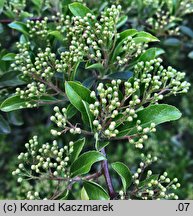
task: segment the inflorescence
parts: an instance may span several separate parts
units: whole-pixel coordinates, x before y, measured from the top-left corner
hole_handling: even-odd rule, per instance
[[[68,145],[66,145],[63,147],[59,147],[59,146],[56,140],[54,140],[52,144],[47,143],[40,146],[39,142],[38,141],[37,136],[34,136],[29,142],[25,144],[27,151],[26,153],[21,152],[17,159],[21,161],[21,162],[18,167],[12,174],[14,175],[18,175],[18,182],[20,183],[24,181],[25,180],[36,179],[41,180],[49,180],[47,179],[53,180],[57,178],[58,177],[69,178],[69,174],[68,165],[70,158],[70,156],[73,151],[73,144],[75,144],[71,141]]]

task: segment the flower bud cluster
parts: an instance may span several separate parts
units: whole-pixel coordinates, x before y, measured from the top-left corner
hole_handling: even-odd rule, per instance
[[[42,96],[42,95],[46,93],[46,88],[45,84],[38,82],[31,82],[33,83],[28,84],[26,89],[24,90],[23,90],[20,88],[16,88],[16,95],[20,96],[21,99],[33,99],[34,97],[38,97],[38,98]]]
[[[123,43],[122,50],[124,51],[121,56],[117,56],[114,64],[116,65],[123,66],[128,64],[128,63],[131,59],[136,57],[143,53],[148,46],[148,44],[140,43],[136,43],[134,39],[130,36],[128,36],[127,39],[125,39]]]
[[[34,62],[32,61],[30,51],[31,53],[30,45],[29,41],[28,43],[17,43],[17,47],[19,48],[19,52],[16,56],[15,58],[15,62],[11,65],[14,70],[18,70],[22,71],[23,75],[34,79],[41,78],[45,80],[50,80],[53,76],[55,72],[54,68],[53,70],[53,65],[57,62],[55,54],[51,52],[51,48],[47,47],[44,52],[39,47],[37,55]]]
[[[115,37],[116,32],[115,29],[117,23],[119,19],[122,7],[120,6],[122,5],[112,5],[111,7],[106,9],[105,11],[101,13],[101,15],[100,22],[102,27],[103,25],[103,31],[101,32],[102,34],[103,40],[107,42],[107,44],[111,42],[112,38]]]
[[[62,108],[62,113],[59,108],[59,107],[56,106],[54,107],[55,115],[51,116],[50,119],[53,122],[57,125],[57,127],[65,129],[61,131],[54,130],[56,129],[51,129],[51,131],[50,131],[53,136],[59,136],[63,133],[68,131],[72,134],[81,134],[81,128],[77,127],[78,126],[73,126],[69,121],[68,123],[67,116],[67,110],[66,108]]]
[[[54,107],[55,115],[51,116],[50,119],[50,120],[56,124],[59,128],[64,128],[66,127],[67,117],[67,110],[66,108],[62,108],[62,113],[59,108],[59,107],[56,106]]]
[[[69,27],[68,31],[67,32],[67,37],[72,38],[70,46],[69,45],[70,52],[75,52],[74,54],[78,55],[74,60],[78,61],[80,59],[78,58],[83,58],[92,60],[99,61],[102,55],[100,48],[100,44],[98,40],[97,39],[96,30],[99,25],[96,21],[96,17],[89,13],[83,18],[76,16],[77,17],[72,17],[73,25]],[[94,26],[91,25],[91,21],[92,22]]]
[[[86,14],[84,18],[78,16],[72,17],[72,23],[71,26],[68,18],[65,22],[66,27],[67,31],[67,37],[72,41],[69,47],[70,53],[67,52],[66,54],[71,55],[69,60],[76,62],[83,59],[91,61],[99,62],[103,63],[101,60],[103,56],[104,47],[107,47],[112,42],[112,38],[117,34],[116,29],[116,24],[118,20],[121,9],[121,7],[119,4],[118,6],[112,5],[112,7],[107,9],[103,12],[102,11],[100,19],[98,22],[96,16],[90,13]],[[63,61],[66,62],[68,61]]]
[[[121,190],[120,189],[119,194],[121,200],[125,200],[126,199],[125,194],[123,190]]]
[[[159,6],[160,0],[144,0],[143,2],[145,6],[151,6],[155,8],[157,8]]]
[[[155,17],[151,17],[147,19],[147,23],[151,26],[151,28],[157,32],[157,35],[167,34],[170,35],[179,35],[179,27],[177,27],[173,25],[170,24],[172,24],[174,23],[176,19],[175,17],[171,15],[169,11],[164,11],[163,8],[159,8],[155,14]],[[169,24],[170,26],[172,27],[168,28]]]
[[[145,85],[146,97],[146,99],[152,102],[156,102],[163,99],[164,96],[173,94],[175,95],[181,93],[186,93],[190,87],[190,83],[187,83],[189,82],[183,80],[185,76],[185,73],[177,71],[170,66],[166,69],[161,65],[162,59],[159,58],[144,62],[140,62],[135,65],[134,72],[134,80],[140,82],[139,86],[140,85]]]
[[[93,122],[94,127],[97,131],[102,133],[106,138],[116,137],[119,132],[116,128],[125,121],[132,122],[137,118],[136,106],[140,104],[141,102],[138,95],[134,94],[139,88],[139,84],[136,80],[133,84],[133,89],[130,81],[123,82],[123,86],[125,87],[124,91],[125,95],[120,95],[120,87],[122,83],[121,80],[112,80],[111,84],[104,85],[103,83],[99,83],[97,90],[97,95],[93,90],[90,95],[95,101],[94,103],[89,105],[90,111],[94,114],[95,118]],[[130,139],[130,143],[134,143],[137,148],[143,148],[143,142],[148,139],[147,133],[152,132],[156,131],[154,123],[151,123],[149,127],[144,128],[140,125],[142,121],[138,120],[136,123],[137,132],[139,136],[134,137]],[[125,107],[124,104],[126,103],[128,104]],[[117,119],[118,115],[120,117]],[[111,121],[108,120],[111,119]]]
[[[179,12],[180,10],[180,15],[183,16],[187,15],[188,14],[193,13],[193,1],[191,0],[181,0],[180,3]]]
[[[151,199],[178,199],[178,196],[172,192],[181,186],[179,185],[177,177],[172,180],[168,177],[168,173],[166,172],[159,176],[160,175],[154,175],[151,169],[147,170],[146,171],[147,166],[151,165],[154,162],[158,160],[158,158],[156,157],[152,157],[149,153],[146,157],[143,153],[141,156],[142,158],[142,162],[141,162],[139,167],[133,176],[134,183],[137,189],[136,197],[141,198],[144,200]],[[145,171],[147,174],[145,180],[141,181],[141,179],[144,174]]]
[[[29,20],[27,22],[27,26],[29,30],[29,34],[31,38],[39,36],[43,39],[47,38],[49,32],[48,25],[47,20],[48,22],[48,17],[44,17],[44,19],[39,21],[38,19],[37,21]]]
[[[143,147],[144,142],[149,138],[148,135],[151,132],[156,132],[155,123],[151,123],[149,127],[145,127],[145,128],[140,125],[141,123],[141,121],[139,120],[137,120],[136,128],[137,130],[137,136],[133,136],[135,137],[129,139],[129,143],[134,144],[136,148],[142,149]]]
[[[39,200],[40,199],[39,194],[39,192],[28,191],[27,194],[27,199],[30,200]]]
[[[38,142],[37,136],[34,136],[29,142],[25,144],[27,151],[26,153],[21,152],[18,158],[21,162],[16,170],[11,173],[14,175],[19,175],[18,182],[21,183],[25,178],[40,179],[49,178],[51,179],[56,178],[62,176],[60,177],[68,178],[69,176],[69,172],[68,167],[71,153],[73,152],[73,147],[74,143],[69,141],[69,145],[67,145],[63,147],[59,147],[57,142],[55,139],[52,144],[47,143],[42,145],[41,148]],[[30,169],[28,168],[30,163],[31,166]]]
[[[24,10],[26,7],[26,0],[7,0],[5,3],[4,7],[6,8],[4,9],[10,11],[16,15],[20,14],[25,11]]]
[[[121,102],[119,96],[119,87],[121,83],[121,80],[112,80],[111,85],[105,87],[103,83],[100,83],[97,88],[99,100],[97,97],[94,91],[93,92],[92,91],[90,96],[95,99],[95,103],[89,105],[90,110],[94,115],[95,116],[95,120],[93,122],[94,127],[95,125],[96,130],[100,131],[104,129],[103,134],[107,137],[114,137],[118,134],[118,130],[116,128],[116,123],[115,121],[111,121],[111,123],[105,128],[102,127],[102,124],[105,124],[105,120],[106,121],[110,118],[114,118],[119,114],[118,109],[121,105]]]
[[[52,19],[53,21],[54,19],[56,26],[56,30],[60,32],[62,34],[64,34],[65,30],[70,28],[71,24],[70,16],[69,15],[65,16],[65,15],[58,12],[55,17],[53,14]]]

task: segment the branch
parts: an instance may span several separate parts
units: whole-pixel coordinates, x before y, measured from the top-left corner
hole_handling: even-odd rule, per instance
[[[40,77],[35,74],[31,74],[33,78],[43,83],[52,89],[57,93],[63,95],[65,98],[66,96],[66,94],[60,89],[52,83],[47,81],[46,81]]]
[[[17,21],[17,20],[6,19],[2,19],[1,21],[0,19],[0,23],[3,24],[8,24],[12,22]],[[35,21],[41,21],[45,19],[42,17],[35,17],[33,18],[29,18],[26,20]],[[56,20],[53,19],[48,19],[48,22],[52,22]]]
[[[103,173],[105,177],[106,182],[108,189],[109,194],[111,199],[114,199],[116,196],[116,194],[113,187],[112,182],[109,171],[108,163],[107,160],[103,160],[105,161],[102,161],[102,165]],[[106,153],[104,147],[101,151],[104,155],[105,157],[106,155]]]

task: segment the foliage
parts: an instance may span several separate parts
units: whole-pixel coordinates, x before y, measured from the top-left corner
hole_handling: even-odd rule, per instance
[[[0,63],[0,74],[1,112],[0,116],[1,150],[2,157],[0,167],[14,177],[6,176],[1,181],[3,189],[2,198],[34,199],[99,199],[103,200],[114,199],[167,199],[192,198],[193,195],[188,192],[192,186],[190,182],[193,177],[187,169],[191,169],[192,148],[186,138],[192,136],[192,117],[190,84],[186,79],[192,80],[190,67],[192,55],[192,44],[193,32],[190,27],[193,10],[193,0],[167,1],[163,0],[129,1],[65,1],[39,0],[27,1],[5,0],[0,3],[0,38],[7,38],[1,42]],[[185,173],[190,176],[181,177],[181,173]],[[180,160],[175,162],[180,151]],[[188,61],[187,65],[182,65],[182,61]],[[183,116],[178,122],[170,123],[178,119]],[[14,136],[14,142],[11,138],[7,134]],[[180,107],[182,114],[175,106]],[[178,178],[183,186],[179,189],[180,185]],[[13,160],[8,161],[9,155]]]

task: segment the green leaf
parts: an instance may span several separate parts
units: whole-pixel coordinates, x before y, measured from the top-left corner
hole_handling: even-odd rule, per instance
[[[28,30],[25,24],[21,22],[15,21],[11,23],[7,26],[9,26],[11,28],[23,33],[23,34],[28,35],[29,35],[28,32]]]
[[[10,127],[8,123],[1,114],[0,116],[0,134],[9,134],[11,131]]]
[[[64,200],[68,200],[69,190],[66,189],[62,195],[63,196],[59,199]]]
[[[60,41],[63,41],[64,40],[64,36],[58,31],[51,31],[51,33],[50,31],[48,35],[52,35],[53,36]]]
[[[148,187],[148,184],[151,183],[152,180],[158,180],[159,175],[155,174],[153,175],[152,175],[148,178],[140,182],[138,186],[141,188],[144,187]]]
[[[89,200],[109,200],[110,198],[107,192],[98,184],[94,182],[88,181],[84,181],[83,184],[85,192],[83,193],[87,195],[87,200],[89,197]]]
[[[186,26],[180,26],[180,28],[181,32],[190,37],[193,38],[193,30],[190,28]]]
[[[118,29],[124,25],[127,21],[128,20],[128,16],[124,15],[120,17],[116,26],[117,28]]]
[[[71,81],[67,82],[66,80],[65,85],[65,90],[68,97],[71,103],[79,110],[84,110],[84,106],[82,102],[83,99],[85,101],[92,104],[93,100],[90,96],[90,90],[84,87],[84,86],[77,82]]]
[[[65,6],[69,5],[72,1],[73,0],[63,0],[62,3],[63,6]]]
[[[75,115],[76,115],[77,111],[77,109],[71,104],[69,104],[67,108],[67,118],[70,119]]]
[[[136,42],[134,43],[146,43],[153,42],[157,42],[160,40],[151,34],[143,31],[140,32],[138,32],[136,36],[133,40]]]
[[[165,46],[170,46],[174,47],[179,46],[181,45],[181,41],[179,39],[175,38],[169,38],[165,40],[164,43]]]
[[[88,115],[88,111],[85,107],[85,105],[83,102],[83,101],[88,103],[89,104],[93,102],[93,100],[90,96],[90,90],[86,88],[82,85],[76,82],[70,81],[69,82],[65,82],[65,91],[69,100],[74,107],[80,111],[82,115],[83,121],[90,123],[90,120]]]
[[[162,54],[166,52],[162,49],[160,48],[151,48],[147,50],[139,57],[138,61],[149,61],[156,58],[157,57]]]
[[[112,80],[115,79],[127,80],[133,76],[133,73],[130,71],[126,71],[128,72],[118,72],[105,76],[104,79],[108,79]]]
[[[42,6],[43,1],[41,0],[32,0],[33,3],[40,9]]]
[[[121,51],[122,53],[122,46],[125,40],[130,36],[132,37],[136,35],[137,31],[138,30],[132,29],[128,29],[130,30],[126,30],[120,33],[120,36],[118,40],[117,41],[116,46],[113,53],[112,58],[111,60],[114,61],[116,57],[120,54]]]
[[[97,63],[93,64],[87,66],[86,64],[86,69],[98,69],[99,70],[104,69],[103,65],[100,63]]]
[[[5,2],[5,0],[0,0],[0,15],[2,13]]]
[[[177,8],[177,1],[180,3],[181,2],[177,0],[170,0],[172,1],[165,0],[165,2],[167,5],[167,7],[171,14],[173,13],[174,15]]]
[[[71,12],[74,16],[79,16],[83,18],[84,17],[89,13],[93,14],[92,13],[91,10],[87,7],[80,3],[76,2],[75,2],[71,4],[70,3],[69,8]]]
[[[16,54],[12,53],[7,53],[9,54],[4,55],[1,60],[6,61],[14,61],[15,59]]]
[[[90,170],[92,165],[97,162],[104,160],[106,160],[106,159],[103,154],[100,153],[96,151],[88,151],[80,156],[77,160],[75,160],[71,166],[70,173],[71,171],[71,176],[74,177],[78,175],[80,175],[88,173]]]
[[[86,111],[87,116],[89,120],[90,127],[93,131],[93,123],[95,116],[94,118],[93,112],[92,114],[89,108],[89,104],[86,102],[82,100],[84,106]]]
[[[19,126],[23,125],[23,122],[19,111],[12,111],[14,112],[10,112],[7,114],[9,123],[15,125],[15,126]]]
[[[47,96],[39,97],[41,98],[26,99],[22,99],[18,96],[13,96],[8,98],[1,104],[2,105],[0,107],[1,111],[8,112],[15,110],[24,109],[24,108],[28,108],[26,103],[30,103],[29,102],[33,105],[34,105],[41,101],[42,102],[51,102],[56,101],[56,99],[52,97]],[[38,104],[41,105],[43,104]]]
[[[85,87],[90,89],[93,85],[97,79],[96,77],[90,77],[86,79],[85,79],[83,83],[82,83]]]
[[[155,123],[155,125],[159,125],[159,124],[167,122],[176,120],[180,118],[181,116],[181,112],[175,107],[170,105],[164,104],[160,104],[156,105],[153,105],[143,109],[137,112],[138,117],[132,122],[126,122],[117,128],[120,132],[119,131],[118,137],[124,136],[128,134],[129,135],[137,134],[136,125],[137,120],[139,120],[141,121],[141,125],[143,128],[148,127],[149,127],[151,123]]]
[[[87,193],[84,187],[81,189],[81,200],[89,200],[88,194]]]
[[[120,33],[120,37],[118,38],[117,43],[119,43],[124,40],[128,38],[130,35],[132,37],[136,35],[138,31],[135,29],[130,29],[126,30]]]
[[[102,149],[110,144],[110,142],[106,141],[104,141],[98,140],[96,144],[96,147],[97,151],[101,151]]]
[[[193,51],[191,51],[188,55],[189,58],[193,59]]]
[[[0,88],[3,87],[13,87],[25,84],[25,82],[19,79],[19,75],[22,73],[18,71],[10,71],[10,72],[3,74],[0,78]]]
[[[29,42],[29,37],[26,35],[22,34],[20,37],[19,42],[22,44]]]
[[[116,162],[112,164],[112,168],[118,173],[121,178],[124,190],[126,193],[127,188],[128,189],[132,182],[132,175],[129,169],[126,165],[121,162]]]
[[[74,142],[73,149],[73,151],[70,156],[71,159],[70,160],[72,163],[77,159],[83,148],[85,144],[85,138],[81,139],[77,140],[79,141]]]

